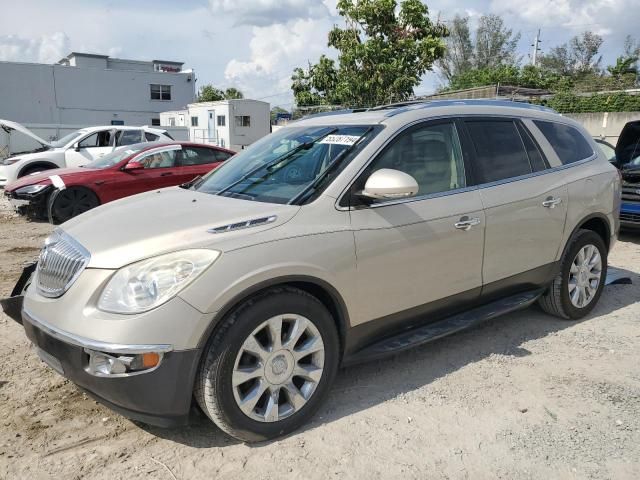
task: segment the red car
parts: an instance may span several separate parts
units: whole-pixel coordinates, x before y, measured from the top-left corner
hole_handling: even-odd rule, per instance
[[[5,187],[5,194],[16,209],[21,213],[40,218],[47,218],[53,223],[60,223],[102,204],[149,190],[183,184],[209,172],[234,154],[232,151],[209,145],[181,142],[172,143],[142,143],[130,145],[102,157],[82,167],[49,170],[23,177]]]

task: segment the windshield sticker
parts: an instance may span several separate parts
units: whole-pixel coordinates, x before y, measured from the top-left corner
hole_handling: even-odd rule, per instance
[[[66,188],[66,186],[64,182],[59,175],[53,175],[49,177],[54,187],[59,188],[57,189],[62,190]]]
[[[350,146],[355,144],[359,140],[360,136],[348,135],[328,135],[317,143],[324,144],[332,144],[345,145]]]

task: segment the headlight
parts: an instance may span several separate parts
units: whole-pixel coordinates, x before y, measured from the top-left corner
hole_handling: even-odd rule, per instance
[[[14,157],[12,158],[8,158],[4,160],[4,165],[11,165],[21,160],[21,158],[19,157]]]
[[[172,298],[195,279],[218,258],[221,252],[204,249],[195,249],[171,253],[148,259],[129,265],[118,270],[105,287],[98,302],[98,309],[114,313],[130,314],[144,312],[158,307]]]
[[[32,184],[34,185],[30,185],[17,189],[15,193],[20,194],[30,194],[32,195],[40,192],[49,186],[48,184]]]

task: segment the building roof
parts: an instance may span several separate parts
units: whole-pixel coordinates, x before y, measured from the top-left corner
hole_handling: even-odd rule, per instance
[[[147,61],[124,59],[112,57],[108,55],[97,54],[91,53],[79,52],[71,51],[67,56],[62,58],[57,63],[61,63],[68,62],[71,58],[76,57],[83,57],[104,59],[108,59],[118,61],[132,62],[136,62],[152,64],[164,64],[181,66],[184,65],[184,62],[180,62],[167,60],[155,60]]]

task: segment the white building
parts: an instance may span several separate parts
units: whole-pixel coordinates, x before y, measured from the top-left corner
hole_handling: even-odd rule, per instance
[[[270,103],[247,99],[234,99],[212,102],[190,103],[186,109],[162,112],[160,116],[161,126],[184,126],[189,127],[190,139],[195,142],[209,143],[235,150],[240,150],[266,135],[270,133]]]
[[[143,61],[118,59],[107,56],[73,52],[55,64],[42,64],[11,62],[0,62],[0,117],[25,124],[82,125],[160,125],[160,112],[168,110],[183,108],[195,99],[195,76],[193,71],[182,69],[183,63],[163,60]]]

